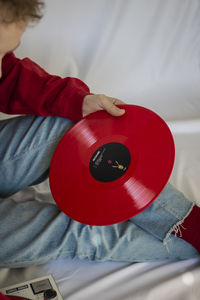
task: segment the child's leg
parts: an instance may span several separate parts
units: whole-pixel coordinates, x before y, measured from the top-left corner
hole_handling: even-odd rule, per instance
[[[34,200],[20,203],[16,203],[11,196],[9,198],[0,200],[0,267],[22,267],[37,264],[45,263],[53,259],[64,257],[69,258],[77,257],[81,258],[88,258],[91,260],[101,261],[110,260],[115,261],[138,262],[169,259],[186,259],[198,256],[198,252],[190,244],[179,238],[171,234],[167,242],[164,242],[169,232],[173,229],[174,223],[167,214],[167,210],[165,213],[166,219],[159,218],[159,208],[156,213],[159,220],[159,224],[152,221],[154,212],[145,213],[141,213],[140,221],[146,223],[153,230],[148,231],[143,229],[130,221],[125,222],[110,226],[89,226],[74,221],[68,218],[64,213],[60,212],[56,205],[43,203]],[[162,206],[160,208],[160,216],[163,216]],[[185,214],[189,213],[189,209],[185,209]],[[159,230],[159,238],[155,236]],[[154,226],[158,227],[160,225],[160,229],[155,228],[154,233]],[[172,200],[171,208],[175,202]]]
[[[155,237],[162,241],[164,240],[167,241],[167,238],[172,231],[176,228],[176,225],[181,224],[187,215],[189,214],[193,207],[193,203],[189,201],[183,194],[176,189],[170,184],[168,184],[163,191],[156,200],[149,207],[145,209],[142,214],[139,214],[131,219],[132,222],[143,229],[151,234]],[[172,225],[170,230],[168,224]],[[165,222],[161,221],[165,219]]]
[[[170,236],[170,241],[166,243],[167,237],[178,221],[186,216],[191,211],[191,203],[184,198],[184,206],[178,197],[173,198],[165,191],[162,199],[154,202],[151,208],[129,221],[112,226],[88,226],[71,220],[54,205],[32,201],[17,203],[10,197],[0,200],[0,261],[1,267],[19,267],[46,262],[59,257],[77,257],[82,258],[87,257],[92,260],[102,261],[106,260],[135,262],[161,259],[183,259],[193,257],[198,255],[197,251],[185,241],[173,235]],[[54,117],[47,118],[37,117],[20,117],[12,120],[0,122],[0,138],[1,142],[0,159],[0,191],[1,197],[8,196],[26,186],[38,182],[47,176],[50,160],[57,144],[66,131],[73,125],[71,121]]]
[[[58,143],[62,137],[73,124],[70,120],[56,117],[49,117],[47,118],[31,116],[24,116],[11,119],[0,121],[0,141],[1,145],[0,150],[0,197],[5,197],[14,193],[29,185],[37,184],[47,178],[50,162],[54,151]]]
[[[170,244],[171,233],[176,236],[186,241],[196,248],[197,251],[200,252],[200,240],[199,236],[200,228],[200,208],[187,200],[182,193],[175,189],[172,185],[168,184],[164,190],[154,203],[147,208],[144,212],[131,219],[132,222],[157,238],[164,241],[165,244]],[[168,226],[169,222],[173,225],[169,230]],[[166,222],[162,222],[163,219]],[[152,219],[149,217],[152,216]]]

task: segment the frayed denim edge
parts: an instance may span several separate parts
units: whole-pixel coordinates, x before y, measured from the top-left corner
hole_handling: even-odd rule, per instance
[[[182,224],[187,217],[190,213],[195,205],[195,203],[191,202],[191,206],[190,209],[189,209],[184,217],[173,225],[166,234],[165,238],[163,240],[163,244],[166,248],[168,252],[170,252],[168,246],[168,242],[170,242],[170,236],[173,231],[175,231],[175,235],[176,237],[178,232],[180,234],[180,238],[182,236],[181,229],[182,227],[183,231],[185,229],[182,225]]]

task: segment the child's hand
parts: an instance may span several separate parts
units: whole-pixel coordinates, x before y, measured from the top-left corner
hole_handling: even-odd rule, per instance
[[[83,103],[82,112],[84,117],[91,113],[101,110],[105,110],[106,111],[113,116],[120,116],[124,114],[126,110],[118,108],[117,105],[125,104],[124,102],[118,99],[106,96],[101,94],[96,94],[98,95],[89,95],[85,96]]]

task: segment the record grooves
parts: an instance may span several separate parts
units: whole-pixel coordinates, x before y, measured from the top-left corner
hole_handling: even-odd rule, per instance
[[[50,167],[50,173],[49,177],[52,194],[58,206],[66,215],[79,222],[91,225],[110,225],[124,221],[138,214],[153,202],[161,192],[167,183],[173,168],[175,153],[174,143],[172,135],[166,123],[156,114],[152,111],[143,107],[134,105],[121,105],[127,111],[122,117],[113,117],[104,111],[100,111],[89,115],[81,120],[70,129],[61,140],[56,149]]]

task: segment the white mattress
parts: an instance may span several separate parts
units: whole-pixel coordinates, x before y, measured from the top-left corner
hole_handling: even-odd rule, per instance
[[[15,53],[20,57],[28,56],[37,62],[51,73],[63,76],[75,76],[85,81],[90,87],[93,93],[102,93],[119,98],[128,103],[142,105],[155,111],[167,121],[172,131],[175,140],[176,152],[175,166],[170,181],[190,199],[200,205],[200,87],[200,2],[196,0],[125,0],[62,0],[58,1],[48,0],[44,19],[36,26],[29,28],[24,36],[20,47]],[[90,262],[86,260],[75,260],[62,259],[44,265],[22,269],[0,269],[0,287],[52,273],[57,282],[64,299],[149,299],[173,299],[190,300],[197,299],[200,294],[200,260],[196,259],[178,262],[157,262],[132,264],[108,262],[102,263]],[[53,201],[47,181],[40,185],[26,189],[14,195],[18,200],[34,196],[37,201]]]

